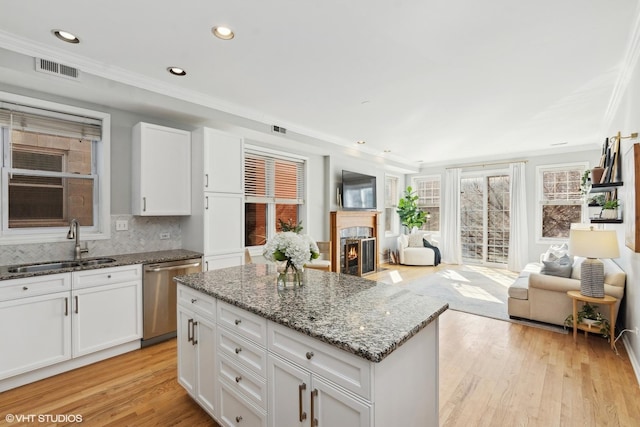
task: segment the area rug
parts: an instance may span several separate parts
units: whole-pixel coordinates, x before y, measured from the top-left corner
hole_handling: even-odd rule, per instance
[[[510,322],[523,324],[562,333],[568,333],[563,327],[521,319],[511,319],[508,315],[507,308],[508,288],[518,275],[507,270],[476,266],[466,265],[460,268],[440,270],[438,272],[410,282],[403,286],[418,294],[432,297],[447,302],[450,309]]]

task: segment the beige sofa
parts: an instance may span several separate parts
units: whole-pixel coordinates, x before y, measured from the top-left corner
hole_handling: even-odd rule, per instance
[[[540,274],[542,263],[529,263],[508,290],[508,313],[510,317],[534,320],[563,326],[566,317],[572,313],[572,299],[567,296],[567,290],[580,290],[580,266],[584,258],[576,258],[573,264],[570,278]],[[617,314],[623,296],[626,279],[626,274],[615,262],[609,259],[603,259],[605,276],[605,294],[617,298],[615,309]],[[604,310],[603,315],[608,316],[608,310]]]

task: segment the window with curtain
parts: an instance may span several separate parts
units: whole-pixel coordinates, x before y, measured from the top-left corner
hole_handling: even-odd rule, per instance
[[[557,165],[541,166],[537,168],[538,176],[538,198],[539,208],[537,214],[537,220],[538,238],[543,240],[568,239],[571,223],[582,223],[582,204],[580,188],[582,174],[587,168],[587,164],[563,164]]]
[[[254,149],[247,149],[245,153],[245,161],[244,165],[245,173],[245,247],[264,245],[269,237],[281,230],[281,223],[294,225],[298,223],[300,214],[299,209],[304,203],[304,193],[305,187],[304,178],[305,164],[304,160],[285,156],[270,152],[264,152]]]
[[[106,198],[99,193],[104,186],[99,185],[100,171],[104,169],[104,159],[101,151],[103,118],[94,118],[62,112],[66,106],[59,105],[61,111],[55,111],[4,101],[0,99],[0,132],[2,159],[2,198],[2,230],[4,235],[10,235],[12,231],[20,231],[21,235],[35,233],[42,236],[43,230],[68,226],[70,219],[77,218],[81,226],[93,231],[98,231],[101,200]]]
[[[441,180],[440,176],[431,176],[429,177],[416,177],[412,179],[412,186],[418,197],[418,207],[427,214],[427,221],[421,229],[434,232],[440,232],[440,217],[441,195]]]
[[[385,175],[385,197],[384,201],[385,205],[384,217],[385,225],[385,233],[389,235],[394,235],[399,233],[399,217],[396,211],[398,200],[398,188],[399,180],[397,176]]]

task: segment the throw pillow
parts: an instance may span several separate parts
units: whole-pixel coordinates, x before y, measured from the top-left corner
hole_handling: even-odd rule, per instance
[[[571,260],[567,254],[561,257],[554,260],[542,261],[543,266],[540,272],[542,274],[568,278],[571,276],[572,270],[572,264]]]
[[[562,243],[564,244],[551,245],[545,253],[542,260],[545,261],[551,261],[556,260],[568,254],[569,249],[567,243]]]
[[[423,235],[424,234],[420,233],[409,234],[409,247],[424,247],[423,240]]]

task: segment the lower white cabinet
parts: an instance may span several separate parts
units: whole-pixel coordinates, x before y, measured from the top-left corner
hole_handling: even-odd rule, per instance
[[[3,349],[0,353],[0,391],[12,388],[129,351],[139,348],[142,334],[142,282],[140,264],[24,278],[0,281],[0,340],[3,344]],[[92,354],[90,358],[83,357]]]
[[[70,296],[69,291],[56,293],[0,302],[0,340],[3,349],[0,353],[0,380],[71,359],[71,317],[69,312]]]
[[[208,298],[201,296],[189,298],[190,294],[179,288],[178,294],[184,298],[179,298],[178,313],[178,381],[197,402],[213,417],[217,417],[216,402],[218,384],[216,372],[216,333],[215,318],[207,315],[208,311],[200,309],[198,304],[209,307],[209,304],[202,304],[203,299],[208,300]]]
[[[204,258],[204,271],[209,271],[217,269],[243,265],[244,259],[244,252],[236,252],[222,255],[206,256]]]

